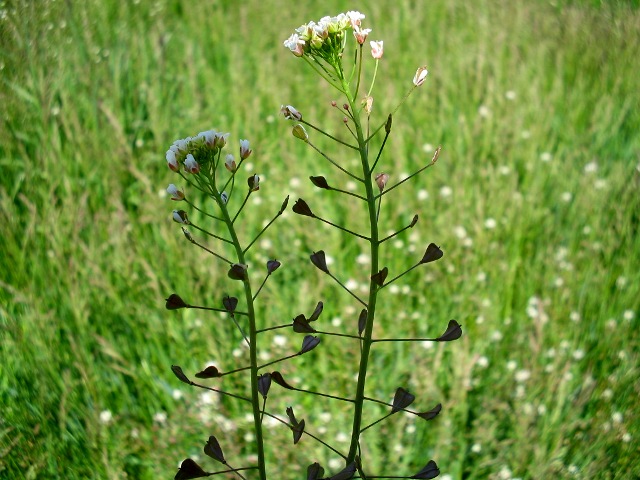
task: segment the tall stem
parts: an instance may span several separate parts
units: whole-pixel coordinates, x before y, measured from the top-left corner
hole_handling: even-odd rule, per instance
[[[347,459],[348,464],[354,461],[358,452],[359,440],[361,428],[366,378],[375,314],[378,286],[370,280],[368,303],[368,313],[366,327],[364,332],[356,393],[351,442]],[[375,194],[368,157],[366,141],[355,101],[348,93],[348,99],[353,116],[358,143],[367,201],[370,224],[370,233],[369,237],[371,260],[371,276],[379,272],[379,243],[378,222],[376,210]],[[345,91],[349,92],[348,85],[345,85]]]
[[[261,480],[267,480],[262,426],[261,417],[261,407],[258,386],[257,340],[257,333],[254,303],[250,281],[248,275],[243,281],[249,321],[250,369],[251,381],[251,400],[253,413],[258,459],[258,467]],[[227,225],[236,254],[239,263],[246,264],[244,251],[240,243],[234,226],[226,205],[219,201],[223,215],[223,219]]]

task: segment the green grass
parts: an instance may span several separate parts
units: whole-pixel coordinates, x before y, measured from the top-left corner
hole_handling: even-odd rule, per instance
[[[373,38],[385,41],[374,103],[374,123],[381,122],[406,92],[417,65],[429,65],[428,82],[399,109],[381,167],[395,178],[415,170],[429,158],[426,145],[444,145],[439,163],[392,198],[382,213],[392,231],[419,212],[420,223],[386,250],[384,263],[395,273],[412,264],[431,240],[444,248],[444,259],[404,278],[400,289],[380,302],[380,333],[398,336],[440,334],[449,318],[457,318],[466,333],[459,342],[431,348],[391,344],[374,350],[369,394],[388,399],[398,385],[407,385],[425,410],[442,401],[444,409],[438,420],[423,424],[401,416],[376,428],[362,448],[382,472],[415,471],[432,456],[452,479],[555,478],[636,479],[640,417],[637,409],[640,299],[640,197],[639,192],[640,106],[640,14],[634,2],[433,2],[381,2],[365,11]],[[336,186],[344,179],[290,135],[290,125],[277,115],[281,102],[294,104],[308,120],[340,133],[340,121],[328,106],[334,96],[281,43],[300,23],[345,9],[338,1],[295,6],[281,0],[256,2],[38,2],[3,2],[0,24],[0,230],[0,478],[172,478],[180,460],[200,453],[207,436],[216,433],[233,465],[252,454],[246,410],[232,400],[214,401],[179,383],[168,368],[174,363],[193,373],[211,360],[224,370],[236,366],[240,337],[220,315],[164,311],[164,298],[175,290],[193,303],[219,304],[224,293],[235,293],[215,261],[189,246],[169,214],[174,205],[159,193],[174,179],[163,156],[171,141],[212,127],[252,141],[254,169],[264,177],[260,199],[246,219],[247,236],[278,209],[284,195],[301,196],[326,217],[358,223],[364,214],[313,190],[306,177],[323,173]],[[326,249],[342,279],[364,283],[368,270],[357,261],[363,247],[316,223],[288,214],[274,228],[254,263],[275,256],[283,261],[261,303],[265,325],[281,323],[325,300],[324,327],[353,332],[359,308],[307,262],[311,250]],[[350,343],[328,338],[316,352],[282,367],[288,378],[332,393],[353,385],[355,351]],[[282,413],[291,404],[314,433],[325,423],[329,441],[349,430],[349,411],[342,406],[279,391],[270,395],[271,408]],[[294,449],[287,430],[275,427],[266,433],[272,468],[284,478],[300,478],[313,460],[327,465],[331,457],[306,439]],[[299,338],[290,337],[288,346],[269,349],[272,358],[297,348]],[[114,416],[108,424],[99,419],[107,409]]]

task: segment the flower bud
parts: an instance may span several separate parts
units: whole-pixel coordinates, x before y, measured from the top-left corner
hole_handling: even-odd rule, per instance
[[[260,186],[259,185],[260,180],[259,175],[255,174],[249,178],[247,182],[251,193],[259,190]]]
[[[234,157],[232,154],[227,154],[225,158],[225,168],[231,172],[233,172],[232,173],[236,171],[237,167]]]
[[[187,214],[184,210],[174,210],[172,213],[172,217],[175,222],[182,224],[189,225],[190,223],[188,219]]]
[[[296,124],[293,128],[292,131],[293,135],[297,138],[302,140],[306,142],[308,142],[309,138],[307,133],[304,127],[300,124]]]
[[[371,48],[371,52],[374,59],[378,59],[382,58],[383,54],[383,41],[372,41],[370,42]]]
[[[242,160],[244,160],[250,156],[252,152],[251,148],[250,150],[250,145],[249,140],[243,139],[244,140],[240,140],[240,156]]]
[[[364,108],[368,115],[370,115],[372,111],[373,102],[374,100],[372,96],[367,96],[364,101]]]
[[[418,68],[415,75],[414,76],[413,80],[413,84],[417,87],[421,86],[424,82],[428,74],[428,70],[427,70],[426,66],[423,66]]]
[[[389,179],[390,178],[388,174],[384,173],[379,173],[381,174],[376,175],[375,180],[378,186],[381,193],[384,189]]]
[[[217,148],[222,148],[225,146],[230,133],[225,133],[217,132],[215,133],[214,146]]]
[[[187,154],[184,164],[186,171],[191,172],[189,173],[195,174],[199,173],[200,169],[199,165],[192,154]]]
[[[170,149],[166,152],[166,159],[168,166],[172,171],[177,172],[181,169],[180,168],[176,157],[176,153],[174,150]]]
[[[205,145],[210,148],[214,148],[216,135],[216,131],[214,130],[207,130],[209,131],[204,131],[199,133],[198,136],[199,137],[203,140]]]
[[[302,120],[302,114],[298,111],[293,106],[289,105],[282,105],[280,111],[286,119],[299,121]]]
[[[178,201],[184,200],[185,196],[183,191],[179,190],[178,189],[174,184],[170,184],[167,189],[167,191],[171,196],[171,200]]]

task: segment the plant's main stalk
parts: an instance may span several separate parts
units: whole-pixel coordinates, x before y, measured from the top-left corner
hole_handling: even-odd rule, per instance
[[[367,321],[363,338],[356,393],[351,442],[347,459],[347,464],[354,461],[358,453],[362,419],[362,411],[365,394],[366,379],[375,313],[378,287],[370,278],[369,294],[367,305]],[[355,126],[364,181],[370,224],[370,233],[369,237],[371,262],[371,277],[379,272],[379,244],[378,221],[375,201],[376,197],[373,185],[372,173],[370,169],[367,146],[358,112],[353,98],[347,93],[350,109],[354,113],[353,118]],[[344,84],[344,92],[349,92],[348,85]]]
[[[251,382],[251,400],[254,423],[260,480],[267,480],[261,414],[261,406],[259,394],[258,383],[257,342],[257,332],[254,302],[250,281],[248,275],[243,281],[245,296],[247,304],[247,310],[249,321],[250,368]],[[231,219],[226,206],[221,202],[224,221],[227,225],[236,253],[239,264],[245,264],[245,258],[244,251],[240,244],[232,219]]]

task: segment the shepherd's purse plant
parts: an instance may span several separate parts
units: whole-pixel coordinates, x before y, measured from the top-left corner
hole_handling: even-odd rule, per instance
[[[302,25],[284,42],[284,46],[321,76],[339,98],[331,102],[340,131],[332,133],[307,119],[297,108],[287,104],[280,109],[284,118],[292,122],[292,135],[312,149],[314,154],[335,169],[335,179],[311,174],[310,181],[325,193],[326,201],[347,202],[350,215],[364,215],[368,229],[359,232],[353,225],[336,223],[322,214],[322,205],[311,205],[301,198],[291,202],[301,222],[321,222],[342,232],[350,241],[363,243],[370,257],[370,271],[364,275],[369,287],[365,296],[349,286],[318,243],[318,249],[307,253],[313,265],[346,292],[345,298],[359,307],[348,334],[317,326],[325,304],[319,300],[310,314],[290,312],[292,321],[279,325],[271,319],[257,317],[257,303],[267,281],[284,265],[274,257],[261,266],[255,262],[257,241],[289,207],[289,196],[273,208],[273,216],[263,223],[264,227],[251,237],[243,230],[241,221],[251,196],[260,194],[261,181],[258,173],[241,174],[246,161],[253,153],[249,140],[239,140],[239,150],[230,151],[229,134],[211,130],[174,142],[166,153],[167,166],[180,178],[181,188],[172,183],[167,189],[171,199],[185,206],[172,212],[173,220],[181,225],[187,242],[209,253],[226,274],[235,293],[213,298],[213,306],[193,305],[192,300],[173,292],[166,300],[166,309],[198,309],[224,313],[238,330],[249,353],[248,362],[225,372],[213,364],[191,376],[176,364],[170,368],[181,382],[228,397],[246,406],[253,421],[255,461],[247,464],[224,455],[225,440],[218,432],[208,432],[203,454],[222,464],[222,468],[204,467],[189,457],[182,462],[174,479],[181,480],[218,475],[248,479],[282,478],[281,466],[267,461],[264,419],[271,419],[292,432],[293,444],[316,442],[344,460],[341,467],[332,472],[312,457],[305,466],[307,480],[363,478],[435,478],[441,472],[432,458],[419,471],[384,474],[372,470],[364,443],[376,426],[398,412],[405,412],[429,422],[441,412],[441,404],[409,409],[417,397],[401,384],[386,400],[367,396],[367,377],[375,374],[370,363],[372,350],[384,342],[447,342],[459,339],[463,330],[456,320],[443,321],[431,338],[391,338],[374,335],[379,303],[389,286],[416,268],[443,258],[443,251],[434,243],[427,243],[423,256],[407,259],[404,271],[392,271],[382,263],[387,242],[418,224],[417,213],[404,227],[386,235],[381,233],[387,218],[381,214],[381,204],[401,187],[410,188],[412,180],[437,162],[441,147],[413,173],[395,182],[393,173],[384,169],[393,165],[383,153],[392,129],[394,111],[372,120],[376,77],[384,46],[382,41],[367,41],[371,30],[363,27],[364,14],[352,11]],[[301,355],[322,355],[323,341],[352,342],[359,353],[357,375],[350,392],[309,391],[280,371]],[[270,410],[269,401],[273,385],[297,395],[311,395],[349,404],[350,417],[343,420],[351,432],[348,449],[337,448],[307,425],[304,419],[290,407],[284,412]],[[299,338],[297,351],[263,363],[260,353],[269,349],[263,334],[284,328]],[[427,80],[427,67],[419,66],[401,103]],[[362,409],[367,402],[385,406],[387,413],[379,418],[367,418]],[[323,151],[313,137],[327,137],[337,145],[335,153]],[[233,375],[235,384],[246,382],[247,389],[240,391],[225,387],[225,381]],[[348,168],[344,156],[358,156],[360,168]],[[207,203],[198,205],[203,193]],[[346,187],[346,182],[357,185],[356,189]]]

